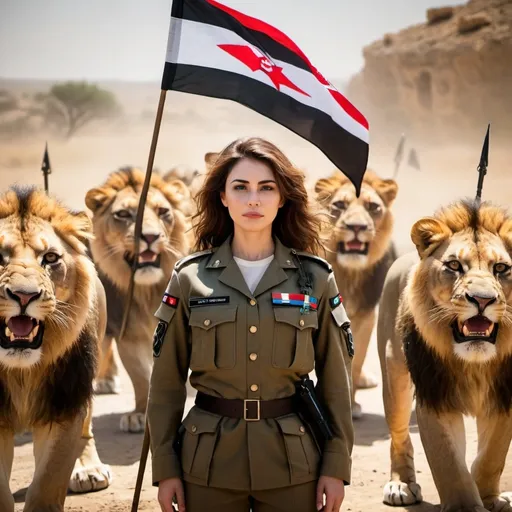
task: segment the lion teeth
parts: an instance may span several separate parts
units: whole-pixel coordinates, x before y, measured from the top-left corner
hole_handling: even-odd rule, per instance
[[[5,336],[12,342],[16,341],[17,340],[25,340],[30,342],[34,340],[38,333],[40,325],[39,326],[39,322],[33,329],[28,336],[24,337],[18,337],[10,330],[8,326],[5,327]]]
[[[467,337],[468,336],[470,336],[470,332],[466,325],[463,325],[462,331],[463,335]]]
[[[35,338],[37,334],[39,329],[39,325],[36,325],[34,329],[31,332],[28,337],[28,340],[31,341]]]

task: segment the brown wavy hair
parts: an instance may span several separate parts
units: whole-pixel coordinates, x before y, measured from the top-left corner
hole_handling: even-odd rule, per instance
[[[225,190],[225,186],[228,175],[237,162],[245,158],[251,158],[266,163],[272,170],[284,203],[273,222],[272,233],[287,247],[318,254],[323,247],[320,236],[324,231],[324,223],[314,204],[310,204],[304,182],[305,178],[304,173],[293,165],[287,157],[272,143],[262,138],[252,137],[237,139],[224,148],[212,164],[203,185],[196,198],[199,211],[193,216],[196,236],[196,250],[202,250],[220,246],[234,231],[234,225],[227,208],[221,203],[221,192]]]

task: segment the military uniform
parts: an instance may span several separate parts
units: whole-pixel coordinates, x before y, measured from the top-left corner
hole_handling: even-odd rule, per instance
[[[352,349],[349,325],[331,267],[323,259],[285,247],[275,238],[275,256],[252,294],[233,258],[229,239],[218,248],[188,256],[177,263],[161,304],[155,315],[160,321],[154,340],[154,365],[151,380],[148,409],[152,453],[153,483],[172,477],[182,477],[187,484],[220,489],[257,492],[309,483],[324,475],[350,482],[353,430],[351,416],[351,365]],[[317,377],[316,393],[326,409],[334,435],[320,453],[311,435],[297,414],[292,411],[282,416],[258,419],[259,406],[264,409],[264,401],[275,401],[294,395],[296,380],[315,369]],[[200,393],[213,397],[242,400],[248,418],[227,417],[194,406],[182,423],[186,394],[185,385],[190,367],[190,384]],[[313,279],[309,311],[293,300],[300,291],[298,282],[300,263]]]

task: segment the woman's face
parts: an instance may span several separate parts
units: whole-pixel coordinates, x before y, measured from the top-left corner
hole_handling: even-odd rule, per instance
[[[234,165],[227,177],[224,192],[220,192],[223,205],[228,208],[229,214],[236,226],[240,229],[251,232],[264,231],[270,227],[277,214],[278,210],[284,203],[272,170],[266,163],[250,158],[243,158]]]

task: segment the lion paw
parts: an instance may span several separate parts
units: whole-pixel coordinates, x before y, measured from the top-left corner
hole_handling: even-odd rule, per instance
[[[94,388],[96,394],[118,394],[121,392],[120,379],[117,375],[115,377],[100,379],[96,380]]]
[[[145,413],[135,412],[127,413],[123,414],[120,421],[120,428],[123,432],[136,433],[144,432],[145,426]]]
[[[408,484],[398,481],[390,481],[384,488],[384,495],[383,500],[385,504],[396,506],[412,505],[422,501],[421,487],[416,483],[412,482]]]
[[[512,492],[503,492],[497,497],[495,497],[490,500],[484,500],[484,503],[487,510],[494,512],[512,512]]]
[[[360,404],[356,402],[355,401],[352,405],[352,419],[361,419],[363,415],[362,408]]]
[[[84,493],[94,491],[98,491],[107,488],[111,483],[113,479],[111,470],[109,466],[104,464],[100,464],[93,466],[82,466],[74,469],[69,482],[69,488],[72,492],[79,493]]]
[[[359,378],[356,384],[356,388],[359,389],[369,389],[374,388],[378,386],[378,381],[376,377],[372,374],[370,373],[362,373]]]

